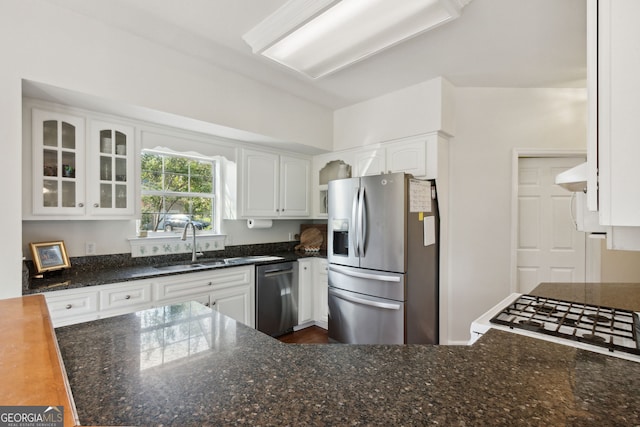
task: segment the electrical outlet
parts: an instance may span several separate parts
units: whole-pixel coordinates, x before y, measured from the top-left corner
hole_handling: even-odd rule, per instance
[[[294,239],[294,234],[293,232],[289,232],[288,235],[288,240],[291,241]]]
[[[96,253],[96,243],[94,242],[86,242],[85,245],[85,254],[88,255],[95,255]]]

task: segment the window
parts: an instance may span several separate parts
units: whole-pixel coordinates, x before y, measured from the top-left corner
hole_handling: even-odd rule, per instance
[[[210,158],[191,156],[152,150],[143,150],[141,157],[142,228],[151,231],[171,231],[184,228],[190,219],[198,230],[209,230],[216,233],[218,220],[215,216],[216,194],[216,173],[218,166],[218,160]]]

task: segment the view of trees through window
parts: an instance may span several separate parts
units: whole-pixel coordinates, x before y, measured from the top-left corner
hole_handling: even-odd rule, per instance
[[[216,164],[215,160],[207,160],[199,158],[169,154],[150,150],[143,150],[141,157],[142,228],[153,231],[171,231],[184,228],[190,219],[199,230],[212,230],[214,224],[215,184],[214,180]]]

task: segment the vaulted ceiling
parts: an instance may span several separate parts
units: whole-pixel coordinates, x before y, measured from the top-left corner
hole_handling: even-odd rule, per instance
[[[443,75],[456,86],[485,87],[584,87],[586,75],[585,36],[586,32],[586,0],[472,0],[463,10],[462,16],[451,23],[413,38],[336,73],[320,79],[312,80],[251,53],[251,49],[242,39],[242,35],[283,4],[287,0],[190,0],[183,2],[172,0],[113,0],[98,2],[82,0],[50,0],[58,5],[161,44],[200,58],[222,67],[274,86],[327,107],[336,109]]]

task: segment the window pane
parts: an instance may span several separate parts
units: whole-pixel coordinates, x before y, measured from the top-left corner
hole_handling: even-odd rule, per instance
[[[165,183],[164,190],[170,192],[189,192],[188,174],[170,173],[165,173],[164,180]]]
[[[212,193],[213,189],[213,164],[198,163],[194,162],[191,169],[191,174],[190,191],[194,193]]]
[[[142,190],[160,191],[162,188],[162,171],[163,167],[162,163],[163,161],[161,156],[154,154],[143,152],[141,158],[141,178]]]

